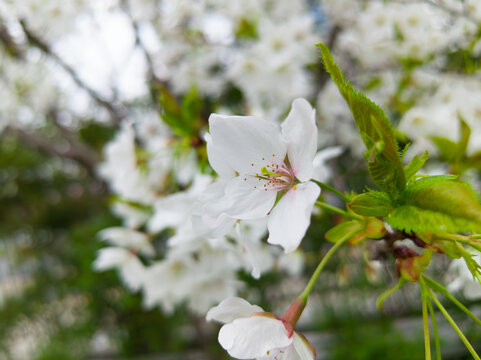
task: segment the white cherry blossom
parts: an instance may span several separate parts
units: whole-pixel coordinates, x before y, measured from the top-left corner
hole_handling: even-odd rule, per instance
[[[275,123],[267,121],[251,116],[228,116],[213,114],[209,117],[210,135],[207,139],[207,148],[210,164],[225,183],[224,195],[212,201],[211,208],[217,210],[214,215],[206,208],[204,218],[218,218],[227,216],[234,219],[247,220],[260,219],[268,216],[269,243],[281,245],[286,252],[292,252],[298,247],[309,225],[312,209],[320,191],[318,186],[309,181],[313,176],[313,162],[317,148],[317,129],[315,123],[315,112],[305,99],[296,99],[288,116],[279,128]]]
[[[466,264],[465,260],[461,258],[462,259],[454,259],[451,263],[448,269],[448,278],[451,278],[451,282],[447,285],[447,289],[451,292],[461,291],[464,297],[469,300],[477,300],[481,298],[481,286],[480,282],[473,278],[473,276],[471,272]],[[481,260],[481,256],[473,252],[473,259],[480,264]]]
[[[286,321],[277,317],[273,314],[267,313],[257,305],[252,305],[242,298],[232,297],[224,300],[217,306],[209,310],[206,317],[207,321],[214,320],[225,324],[220,330],[218,338],[220,345],[233,357],[239,359],[259,359],[266,360],[270,359],[283,360],[311,360],[315,358],[314,350],[307,340]]]
[[[113,269],[117,269],[126,287],[135,292],[141,288],[146,271],[145,267],[133,251],[122,247],[106,247],[99,250],[97,254],[97,257],[92,266],[98,272]]]

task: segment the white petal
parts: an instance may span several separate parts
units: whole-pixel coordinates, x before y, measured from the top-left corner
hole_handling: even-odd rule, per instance
[[[280,132],[278,126],[274,123],[250,116],[225,116],[216,114],[212,114],[209,119],[209,126],[212,139],[211,155],[215,164],[220,163],[218,159],[222,158],[224,162],[229,164],[232,168],[241,174],[246,174],[260,172],[261,168],[271,163],[282,164],[286,153],[286,146],[281,139]]]
[[[294,341],[288,335],[287,331],[281,321],[272,318],[261,316],[253,316],[253,317],[237,319],[221,328],[218,339],[222,347],[228,351],[229,355],[238,359],[252,359],[268,355],[268,351],[289,346]]]
[[[293,339],[293,341],[294,347],[297,353],[300,360],[312,360],[314,359],[314,355],[310,347],[302,337],[296,332],[294,332]]]
[[[344,150],[340,145],[336,147],[330,147],[322,150],[317,153],[313,161],[313,169],[314,167],[313,179],[323,182],[327,181],[331,176],[330,170],[326,163],[329,160],[342,154]]]
[[[158,232],[166,228],[170,227],[174,228],[183,225],[189,217],[193,203],[193,198],[188,192],[180,192],[158,199],[154,205],[154,214],[148,223],[148,229],[152,232]]]
[[[129,250],[123,248],[117,247],[105,247],[107,248],[100,249],[97,254],[97,257],[92,266],[96,271],[102,271],[118,267],[128,261],[132,255]]]
[[[253,241],[247,237],[246,231],[243,231],[245,227],[241,227],[240,223],[235,224],[235,231],[236,239],[239,244],[242,248],[245,257],[252,267],[251,275],[255,279],[259,279],[261,275],[259,259],[257,257],[256,250],[254,247],[254,243],[250,242]]]
[[[268,356],[267,356],[255,359],[257,360],[300,360],[298,355],[295,349],[293,344],[292,344],[287,347],[274,350],[270,351]]]
[[[101,271],[116,268],[119,270],[121,278],[129,289],[136,292],[141,286],[144,280],[145,268],[137,256],[126,249],[118,247],[108,247],[100,250],[96,259],[92,266],[97,271]]]
[[[225,196],[225,189],[229,180],[219,179],[218,181],[209,185],[199,197],[199,202],[193,206],[193,210],[192,221],[195,232],[200,236],[206,238],[223,236],[231,230],[236,220],[224,212],[229,207],[229,203]]]
[[[256,305],[252,305],[244,299],[237,297],[232,297],[224,300],[218,305],[214,307],[209,310],[206,316],[207,321],[213,320],[224,323],[228,323],[233,321],[238,318],[246,318],[255,313],[263,312],[262,308]]]
[[[310,222],[311,214],[314,204],[320,193],[320,188],[312,182],[299,184],[288,191],[270,213],[268,224],[269,237],[267,241],[272,244],[281,245],[286,253],[294,251],[299,245],[306,232]]]
[[[148,256],[152,256],[156,253],[154,249],[149,241],[147,234],[131,229],[120,227],[113,227],[102,230],[98,235],[102,241],[107,241],[114,245],[115,245],[132,249],[139,251]]]
[[[229,208],[225,210],[225,213],[236,219],[251,220],[260,219],[266,216],[272,208],[275,202],[277,192],[271,190],[265,191],[264,189],[255,178],[249,176],[245,177],[239,176],[229,181],[226,187],[225,196],[229,204]]]
[[[305,99],[299,98],[294,101],[290,112],[288,116],[281,126],[282,130],[282,135],[287,144],[287,152],[290,164],[295,175],[302,182],[307,181],[312,178],[313,170],[313,161],[317,148],[317,128],[315,122],[315,111]]]
[[[233,168],[226,160],[222,155],[222,152],[217,149],[213,144],[212,137],[209,133],[205,135],[208,159],[211,166],[220,177],[227,178],[231,178],[235,176],[235,171]]]
[[[124,264],[124,265],[119,267],[119,271],[122,279],[125,285],[129,289],[134,292],[140,289],[145,280],[146,272],[144,266],[137,256],[132,255],[129,261]]]
[[[463,295],[469,300],[477,300],[481,298],[481,285],[478,281],[470,280],[469,280],[465,283],[464,288]]]
[[[231,231],[237,220],[226,214],[218,214],[206,212],[202,215],[193,214],[191,220],[195,232],[199,237],[208,238],[215,238],[222,237],[230,231]]]
[[[463,287],[465,283],[466,280],[460,277],[457,277],[451,282],[447,285],[447,288],[449,292],[456,292],[460,291]]]

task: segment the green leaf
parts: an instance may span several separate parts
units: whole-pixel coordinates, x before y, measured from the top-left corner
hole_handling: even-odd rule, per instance
[[[332,57],[327,46],[323,44],[316,45],[321,49],[321,57],[326,70],[331,76],[348,104],[367,150],[365,157],[368,162],[368,168],[372,178],[376,185],[382,190],[388,193],[393,200],[400,198],[405,188],[406,183],[402,161],[399,155],[397,142],[395,138],[392,126],[382,109],[363,94],[355,89],[347,80],[345,80],[342,73]]]
[[[461,245],[456,242],[447,240],[436,240],[431,244],[435,247],[443,251],[446,255],[452,259],[458,259],[462,256],[462,252],[460,250]]]
[[[468,184],[454,180],[455,176],[443,175],[424,178],[407,187],[403,200],[404,204],[396,208],[387,216],[386,220],[393,228],[410,232],[467,232],[481,232],[481,205],[478,200],[475,193]]]
[[[420,170],[427,160],[428,158],[428,151],[424,151],[426,152],[420,157],[417,155],[414,156],[408,165],[405,166],[404,171],[406,179],[409,182],[412,177],[417,174],[419,170]]]
[[[236,30],[236,38],[242,39],[256,39],[258,36],[257,23],[254,21],[250,21],[244,18],[239,22],[239,24]]]
[[[359,195],[354,198],[349,205],[350,209],[356,213],[363,216],[369,216],[384,217],[390,213],[394,209],[387,194],[381,192],[371,191]]]
[[[438,149],[442,158],[448,162],[454,164],[460,164],[465,157],[466,156],[466,152],[471,134],[471,131],[469,126],[464,120],[461,114],[458,114],[459,120],[460,133],[460,137],[458,143],[448,139],[441,137],[432,137],[431,139]]]
[[[432,251],[426,249],[422,255],[410,257],[405,259],[396,259],[396,265],[398,270],[401,277],[406,280],[412,282],[416,282],[425,269],[429,264],[431,260],[432,256]]]
[[[202,101],[199,99],[197,91],[194,86],[185,96],[182,101],[181,111],[181,115],[185,123],[189,125],[189,130],[196,130],[196,124],[194,123],[197,119],[201,111],[202,107]]]
[[[381,239],[385,237],[386,233],[386,229],[384,224],[383,221],[375,217],[368,217],[366,218],[365,219],[365,227],[361,234],[364,238],[375,239]]]
[[[481,151],[478,151],[464,160],[463,165],[468,168],[472,168],[481,169]]]
[[[200,112],[202,108],[202,103],[198,96],[196,89],[192,88],[190,92],[183,97],[181,105],[165,87],[160,90],[159,102],[162,108],[162,111],[160,115],[162,119],[172,130],[175,134],[181,137],[187,137],[194,136],[198,133]]]
[[[455,159],[456,163],[459,163],[465,156],[471,134],[471,130],[469,126],[465,121],[461,114],[459,113],[458,115],[460,123],[460,139],[459,141]]]
[[[326,240],[330,242],[335,243],[345,238],[346,234],[359,232],[363,230],[364,226],[361,222],[354,220],[348,221],[337,225],[329,230],[325,235]]]
[[[422,189],[428,188],[441,183],[446,183],[447,181],[456,180],[459,176],[448,174],[444,175],[427,176],[419,179],[415,182],[410,184],[407,189],[405,198],[408,198],[419,191],[424,190]]]
[[[448,295],[450,294],[448,290],[440,284],[434,281],[428,277],[424,275],[423,278],[431,289],[437,293],[444,295]]]
[[[386,230],[383,222],[375,217],[370,217],[366,218],[362,218],[359,220],[352,220],[337,225],[328,231],[325,236],[327,240],[334,243],[345,240],[346,236],[350,236],[349,243],[351,245],[356,245],[366,239],[380,239],[384,237],[386,233]]]
[[[443,159],[448,162],[453,162],[457,152],[458,146],[458,144],[451,140],[441,137],[430,137],[431,140],[437,148],[442,159]]]

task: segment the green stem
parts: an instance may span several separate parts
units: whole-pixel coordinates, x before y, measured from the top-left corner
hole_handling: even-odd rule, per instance
[[[424,332],[425,354],[425,360],[431,360],[430,334],[429,332],[428,309],[427,302],[429,301],[428,296],[426,293],[427,289],[421,276],[418,281],[419,285],[420,285],[422,305],[422,309],[423,323]]]
[[[446,310],[435,296],[429,291],[429,294],[431,298],[435,303],[439,309],[443,314],[448,321],[456,332],[466,347],[473,357],[473,358],[477,360],[481,360],[481,359],[476,352],[465,336],[451,317]]]
[[[437,239],[442,240],[444,240],[458,242],[475,247],[479,247],[481,244],[477,241],[475,240],[479,240],[476,237],[459,235],[460,234],[440,234],[442,235],[437,235]]]
[[[316,201],[315,204],[316,205],[321,208],[328,210],[353,219],[358,220],[362,219],[360,216],[353,214],[338,208],[322,202],[318,201]]]
[[[311,181],[317,184],[320,188],[328,191],[336,195],[346,202],[346,203],[349,202],[349,198],[347,196],[331,186],[316,180],[312,179],[311,180]]]
[[[439,335],[437,326],[437,322],[435,316],[434,310],[430,299],[428,299],[429,301],[427,302],[429,311],[431,316],[431,321],[433,329],[435,343],[436,355],[436,360],[442,360],[441,356],[441,352]]]
[[[379,310],[382,310],[382,306],[386,298],[390,296],[397,291],[404,285],[406,281],[404,278],[400,278],[398,283],[396,285],[382,293],[378,298],[376,302],[376,305]]]
[[[306,302],[308,298],[318,277],[328,261],[337,250],[346,242],[352,238],[358,231],[347,233],[347,234],[333,245],[329,250],[323,258],[316,268],[304,290],[298,298]]]
[[[445,296],[451,301],[461,310],[464,312],[472,319],[478,324],[481,325],[481,320],[478,318],[467,308],[458,300],[442,285],[438,283],[434,280],[425,275],[421,275],[427,283],[430,288],[436,292],[438,292]]]
[[[465,244],[470,246],[474,249],[480,252],[481,252],[481,245],[477,238],[470,236],[469,237],[457,234],[444,234],[442,235],[438,235],[437,239],[445,241],[452,241],[458,245],[460,250],[463,252],[467,252],[463,246],[457,243],[460,243]],[[461,256],[465,257],[465,254]]]

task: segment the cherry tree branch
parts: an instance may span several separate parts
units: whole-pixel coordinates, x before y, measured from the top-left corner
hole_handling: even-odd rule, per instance
[[[125,109],[119,105],[114,105],[114,101],[112,101],[105,99],[81,79],[75,70],[53,51],[48,44],[30,30],[24,20],[20,20],[20,24],[29,44],[39,49],[46,55],[55,61],[63,70],[67,72],[72,79],[77,85],[88,93],[97,104],[108,110],[114,123],[119,124],[125,116]]]
[[[18,128],[10,127],[5,132],[11,134],[28,146],[39,151],[62,158],[71,159],[78,163],[88,171],[92,175],[96,178],[96,167],[99,161],[99,156],[79,141],[67,141],[69,145],[61,144],[58,142],[54,142],[30,131]]]

